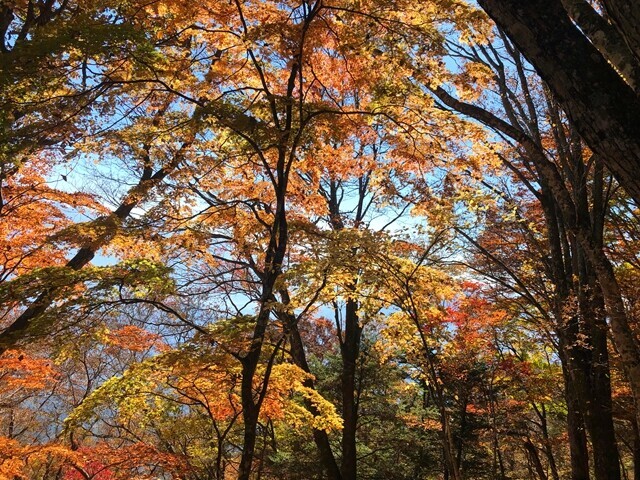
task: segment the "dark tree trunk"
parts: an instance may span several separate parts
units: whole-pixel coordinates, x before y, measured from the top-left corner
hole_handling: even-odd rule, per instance
[[[632,89],[571,21],[560,0],[479,0],[479,4],[518,47],[546,82],[589,147],[602,158],[604,163],[631,197],[640,205],[640,153],[640,101]],[[612,5],[633,4],[633,2],[609,1]]]
[[[571,469],[571,480],[587,480],[590,478],[589,471],[589,465],[586,433],[584,419],[580,403],[573,392],[574,388],[574,383],[568,367],[568,359],[563,360],[563,371],[565,382],[565,397],[567,404],[567,430],[569,442]]]
[[[589,391],[586,398],[587,423],[593,448],[594,468],[595,477],[599,480],[620,480],[620,465],[612,412],[612,403],[607,344],[607,326],[603,315],[604,307],[603,301],[601,306],[594,311],[590,327],[591,339],[591,357],[589,363]],[[596,291],[591,294],[597,295]]]
[[[241,458],[238,471],[238,480],[249,480],[251,473],[254,456],[257,435],[258,409],[255,407],[252,394],[249,402],[245,397],[245,388],[242,388],[243,419],[244,423],[244,428],[242,449]]]
[[[551,440],[549,436],[546,409],[543,404],[540,409],[536,408],[536,410],[539,414],[540,423],[543,437],[544,445],[544,451],[548,461],[549,466],[553,480],[558,480],[560,479],[557,466],[552,447]]]
[[[328,435],[325,431],[314,429],[313,432],[314,441],[318,449],[327,480],[342,480],[342,476],[331,447]],[[291,314],[287,320],[287,327],[290,340],[291,355],[295,364],[305,372],[311,373],[304,349],[303,342],[297,324],[297,319]],[[312,415],[316,416],[320,413],[311,401],[306,401],[305,405]],[[302,384],[308,388],[315,389],[314,381],[310,379],[306,379]],[[288,295],[286,292],[282,295],[288,299]]]
[[[537,450],[529,438],[524,442],[524,446],[540,480],[547,480],[548,478],[546,474],[542,464]]]
[[[639,61],[640,59],[640,3],[634,0],[603,0],[607,15],[618,30],[630,49]]]
[[[357,462],[356,435],[358,415],[358,404],[356,396],[356,376],[357,362],[360,351],[360,344],[362,329],[359,324],[358,305],[356,301],[349,299],[346,303],[345,314],[344,338],[340,345],[343,367],[341,382],[343,414],[342,449],[342,458],[341,471],[343,480],[357,480]]]

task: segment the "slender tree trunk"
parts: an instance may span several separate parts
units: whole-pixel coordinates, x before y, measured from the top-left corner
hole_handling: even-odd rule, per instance
[[[342,478],[339,468],[332,450],[327,432],[321,430],[313,429],[313,433],[314,441],[318,449],[327,480],[341,480]],[[291,314],[287,320],[287,325],[290,342],[291,353],[294,363],[305,372],[312,373],[309,366],[300,333],[294,316]],[[319,412],[312,402],[306,400],[305,405],[312,415],[318,415]],[[314,381],[310,379],[306,379],[302,384],[308,388],[315,389]],[[288,294],[284,294],[288,299]]]
[[[460,472],[456,458],[455,451],[455,444],[449,416],[443,404],[440,408],[440,412],[442,425],[443,447],[444,451],[445,461],[449,475],[452,480],[462,480],[461,472]]]
[[[245,388],[242,388],[242,393],[243,417],[244,425],[243,440],[241,458],[238,471],[238,480],[249,480],[251,473],[256,443],[258,415],[259,412],[254,403],[252,389],[251,390],[251,400],[246,398]]]
[[[530,439],[524,441],[524,446],[533,465],[540,480],[549,480],[546,474],[540,459],[538,452],[536,448],[533,444]]]
[[[549,436],[546,412],[546,409],[543,404],[541,407],[539,416],[541,424],[541,427],[544,445],[544,451],[548,461],[549,467],[550,468],[553,480],[560,480],[556,462],[551,443]]]
[[[356,437],[358,414],[358,405],[356,397],[356,376],[357,362],[360,351],[360,344],[362,329],[359,324],[358,305],[356,301],[350,299],[346,301],[345,316],[344,339],[341,344],[341,353],[343,364],[341,383],[341,388],[343,412],[342,453],[341,473],[344,480],[357,480],[357,460]]]

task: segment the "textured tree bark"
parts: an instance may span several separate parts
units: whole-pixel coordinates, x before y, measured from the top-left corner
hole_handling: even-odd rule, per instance
[[[567,430],[569,442],[570,459],[571,467],[571,480],[589,480],[589,464],[587,442],[584,419],[578,400],[574,393],[574,384],[570,371],[568,367],[569,361],[565,358],[562,363],[563,367],[563,374],[565,382],[565,397],[567,404]],[[563,344],[560,348],[564,350]]]
[[[612,410],[612,397],[607,342],[607,327],[605,317],[605,307],[601,292],[592,272],[588,272],[591,288],[584,294],[585,298],[581,299],[586,305],[582,307],[582,315],[589,338],[590,349],[586,364],[587,368],[584,373],[588,383],[588,388],[583,399],[586,413],[587,426],[592,443],[592,447],[595,478],[599,480],[620,480],[620,462],[615,433]]]
[[[593,45],[616,67],[624,79],[636,92],[640,92],[640,63],[626,43],[625,39],[615,27],[609,23],[585,0],[562,0],[563,5],[570,16],[587,36]]]
[[[571,21],[559,0],[479,0],[479,4],[518,47],[548,85],[585,141],[594,152],[600,155],[604,163],[631,197],[640,205],[640,152],[640,101],[632,89]],[[633,2],[610,1],[610,10],[623,14],[624,9],[620,5]],[[638,7],[629,7],[635,14]]]
[[[573,276],[578,280],[577,290],[579,317],[580,317],[579,330],[585,341],[573,341],[577,349],[582,350],[579,355],[581,359],[577,366],[584,381],[584,387],[580,394],[580,399],[586,418],[586,424],[592,444],[593,461],[595,478],[599,480],[620,480],[620,462],[615,433],[612,411],[612,399],[607,340],[607,331],[605,303],[597,275],[581,244],[574,241],[572,256],[574,268]],[[575,205],[578,212],[578,217],[584,219],[583,230],[588,231],[595,247],[599,250],[603,251],[604,219],[606,208],[603,191],[603,172],[598,159],[594,157],[594,168],[591,200],[589,196],[588,173],[585,169],[582,148],[570,149],[565,158],[570,167],[564,174],[570,184]],[[588,344],[587,348],[578,347],[584,343]]]
[[[634,53],[637,59],[640,60],[640,3],[634,0],[604,0],[603,3],[605,7],[607,14],[624,38],[628,46]]]
[[[357,361],[360,351],[360,342],[362,330],[359,324],[357,301],[347,300],[345,311],[345,325],[344,340],[340,345],[343,364],[342,378],[341,380],[343,411],[342,454],[341,472],[343,480],[356,480],[357,468],[356,434],[358,414],[358,406],[356,398],[356,373]]]

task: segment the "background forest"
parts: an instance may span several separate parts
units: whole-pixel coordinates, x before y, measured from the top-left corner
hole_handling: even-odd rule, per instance
[[[214,480],[640,479],[640,4],[622,0],[314,0],[0,0],[0,479],[67,480],[165,479]]]

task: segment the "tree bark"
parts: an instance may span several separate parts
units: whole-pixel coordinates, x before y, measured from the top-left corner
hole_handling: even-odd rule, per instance
[[[613,25],[609,24],[586,0],[562,0],[563,5],[570,16],[587,36],[593,45],[616,67],[624,79],[634,91],[640,92],[640,64],[626,43],[624,38]]]
[[[606,12],[613,23],[624,38],[627,44],[638,60],[640,60],[640,4],[634,0],[603,0]]]
[[[345,313],[345,326],[344,339],[341,343],[340,347],[343,364],[341,383],[342,403],[343,409],[342,458],[341,471],[343,480],[357,480],[357,462],[356,435],[358,415],[358,405],[356,397],[356,374],[357,362],[360,351],[360,342],[362,330],[359,324],[357,301],[349,299],[346,304]]]
[[[640,205],[640,153],[640,101],[636,95],[604,57],[571,21],[560,0],[479,0],[479,4],[509,37],[532,64],[557,98],[570,119],[593,152],[599,154],[608,168],[631,197]],[[622,8],[614,8],[620,4],[629,2],[610,1],[612,11],[621,12]]]
[[[565,382],[565,397],[567,404],[567,433],[568,433],[572,480],[589,480],[590,476],[589,471],[588,451],[586,434],[584,420],[580,405],[573,391],[573,383],[568,366],[569,361],[566,358],[563,362],[563,371]]]

